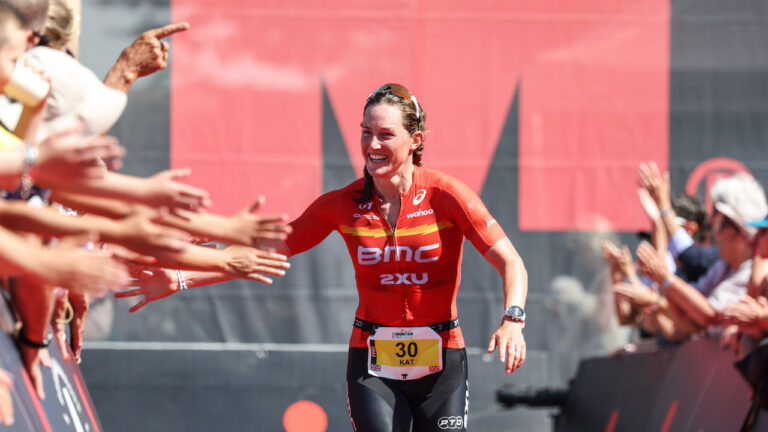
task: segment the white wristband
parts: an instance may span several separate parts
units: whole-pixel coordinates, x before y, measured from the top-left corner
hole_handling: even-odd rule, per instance
[[[184,290],[188,289],[188,287],[183,271],[179,270],[177,270],[177,274],[179,290]]]

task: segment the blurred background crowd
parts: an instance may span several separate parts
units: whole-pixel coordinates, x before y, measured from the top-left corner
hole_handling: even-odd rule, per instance
[[[0,108],[0,187],[0,252],[3,300],[12,314],[7,332],[13,334],[28,375],[39,398],[46,398],[40,368],[50,366],[47,349],[50,343],[58,344],[67,361],[71,355],[79,364],[88,310],[92,300],[117,291],[116,297],[136,297],[131,312],[176,291],[240,277],[268,284],[288,268],[285,257],[250,247],[260,240],[285,238],[284,215],[259,216],[254,213],[263,202],[261,198],[233,216],[223,216],[204,210],[211,205],[207,191],[177,181],[189,175],[189,169],[167,170],[145,178],[117,173],[126,149],[107,133],[123,112],[131,85],[139,78],[166,69],[169,47],[164,38],[190,27],[183,23],[146,31],[120,53],[104,81],[78,62],[80,23],[80,1],[54,0],[1,0],[0,5],[0,88],[3,92]],[[4,372],[0,374],[0,422],[13,424],[12,376]],[[221,242],[233,246],[217,248]]]

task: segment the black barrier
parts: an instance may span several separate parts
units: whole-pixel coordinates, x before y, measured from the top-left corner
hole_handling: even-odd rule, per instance
[[[51,368],[41,367],[46,399],[39,400],[23,365],[14,341],[8,334],[12,326],[11,314],[4,301],[0,300],[0,319],[3,329],[0,333],[0,367],[13,375],[14,385],[12,392],[12,397],[15,423],[9,427],[0,427],[3,431],[64,432],[68,431],[83,432],[98,432],[103,429],[94,408],[83,379],[73,357],[65,361],[57,345],[53,343],[48,347],[51,363]]]
[[[327,416],[327,432],[352,431],[347,411],[345,380],[347,349],[344,345],[232,344],[108,343],[90,343],[84,350],[82,370],[105,428],[110,432],[161,432],[174,431],[195,432],[224,431],[284,431],[283,422],[289,407],[299,401],[310,401],[320,406]],[[495,387],[502,383],[514,382],[523,385],[532,385],[545,381],[546,357],[542,352],[529,352],[525,365],[512,375],[506,375],[497,355],[485,356],[482,350],[470,349],[468,353],[470,395],[468,424],[472,432],[535,432],[552,430],[552,423],[547,410],[506,410],[494,403]]]
[[[622,355],[614,357],[589,359],[582,362],[565,399],[563,411],[556,428],[556,432],[599,431],[739,431],[750,406],[750,389],[733,365],[735,358],[732,353],[719,348],[717,340],[696,340],[677,347]]]

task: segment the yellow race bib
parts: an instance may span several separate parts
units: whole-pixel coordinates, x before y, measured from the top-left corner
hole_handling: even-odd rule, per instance
[[[413,380],[442,370],[442,339],[431,327],[380,327],[368,338],[369,356],[368,368],[371,375],[387,378],[401,380]]]

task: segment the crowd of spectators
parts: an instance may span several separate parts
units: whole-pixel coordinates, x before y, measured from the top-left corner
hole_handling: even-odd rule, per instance
[[[604,242],[603,251],[611,273],[616,313],[621,324],[637,326],[645,337],[652,338],[661,344],[674,344],[698,337],[720,338],[723,347],[732,349],[739,358],[748,358],[761,349],[768,327],[768,206],[763,188],[750,174],[742,173],[719,179],[712,184],[708,194],[709,210],[697,198],[681,194],[671,194],[668,172],[663,173],[653,161],[639,166],[639,199],[650,221],[649,239],[640,243],[635,253],[636,261],[627,247]],[[767,402],[759,389],[755,388],[756,407]],[[753,375],[756,364],[751,364]],[[767,363],[759,368],[766,369]]]
[[[115,172],[127,150],[107,133],[124,109],[131,85],[139,78],[166,69],[169,47],[166,37],[190,28],[185,22],[147,31],[122,51],[104,81],[78,62],[80,23],[79,0],[0,0],[0,146],[0,276],[4,301],[16,320],[14,334],[25,369],[40,399],[45,397],[40,367],[49,364],[48,343],[57,343],[65,358],[80,361],[84,323],[91,298],[127,288],[117,296],[135,298],[134,312],[158,297],[200,284],[241,277],[269,284],[273,276],[282,276],[289,266],[284,256],[254,248],[259,240],[283,239],[289,229],[283,215],[256,215],[263,197],[232,216],[223,216],[207,211],[211,199],[206,191],[178,181],[190,173],[188,169],[168,170],[144,179]],[[12,424],[11,375],[0,370],[0,424]],[[40,99],[10,97],[8,89],[23,87],[24,70],[49,90]],[[209,247],[206,242],[230,246]]]

